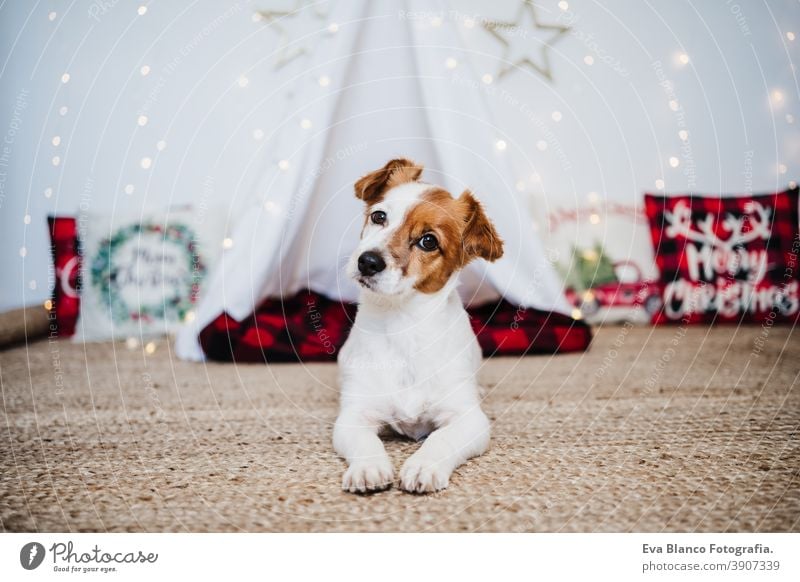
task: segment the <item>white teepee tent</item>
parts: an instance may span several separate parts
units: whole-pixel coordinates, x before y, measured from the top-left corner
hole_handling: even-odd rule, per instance
[[[339,29],[330,52],[315,51],[303,73],[316,75],[328,90],[325,96],[305,105],[301,115],[314,121],[314,132],[300,132],[289,122],[275,132],[273,154],[283,161],[276,167],[269,167],[257,189],[257,202],[243,212],[233,231],[231,248],[226,251],[206,287],[194,321],[179,333],[176,350],[179,357],[196,360],[204,358],[196,336],[223,311],[238,320],[245,318],[267,297],[287,297],[306,287],[336,300],[357,301],[358,287],[344,275],[343,266],[357,240],[363,215],[362,203],[353,196],[353,181],[395,157],[408,157],[425,166],[424,180],[442,185],[456,195],[468,187],[480,198],[505,242],[505,256],[496,263],[475,262],[460,276],[463,301],[472,305],[503,296],[515,305],[568,313],[561,286],[532,227],[529,212],[513,186],[512,172],[496,144],[506,136],[492,122],[492,114],[477,73],[469,70],[470,51],[460,39],[456,23],[446,19],[432,27],[430,18],[416,18],[414,14],[428,14],[432,3],[409,0],[397,13],[375,8],[382,3],[335,3],[331,17]],[[460,58],[457,76],[441,64]]]

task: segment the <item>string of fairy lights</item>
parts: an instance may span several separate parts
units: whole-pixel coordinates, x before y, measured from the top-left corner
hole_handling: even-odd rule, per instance
[[[468,29],[482,28],[497,42],[499,68],[480,73],[480,81],[487,85],[500,82],[521,68],[539,75],[548,82],[555,77],[549,52],[556,43],[568,41],[570,27],[541,17],[535,4],[527,0],[520,0],[514,19],[509,21],[480,20],[468,15],[461,16],[458,25]],[[328,20],[330,15],[326,7],[318,3],[311,7],[298,0],[293,9],[284,11],[261,9],[251,14],[252,24],[267,27],[278,47],[273,67],[277,71],[299,59],[308,58],[319,44],[311,34],[301,43],[297,39],[311,30],[322,30],[331,37],[340,33],[340,24]],[[153,141],[154,151],[142,153],[137,166],[144,171],[152,170],[160,154],[168,147],[164,138]],[[61,168],[65,140],[60,134],[51,135],[49,162],[53,168]],[[527,46],[507,31],[515,29],[530,29],[546,35],[546,40],[539,45]],[[785,90],[776,87],[769,91],[767,97],[769,109],[773,114],[782,112],[786,108],[788,99]],[[542,178],[537,172],[516,180],[515,187],[521,192],[540,186]],[[680,49],[673,54],[673,65],[678,68],[689,67],[692,62],[690,55]],[[151,119],[145,112],[133,116],[132,123],[142,130],[147,130]],[[316,85],[323,90],[329,88],[334,81],[328,73],[316,75]],[[677,153],[669,153],[664,166],[673,169],[681,168],[681,156]],[[153,17],[150,5],[142,4],[135,7],[135,18]],[[591,190],[585,197],[594,208],[602,205],[603,195]],[[447,56],[442,64],[445,70],[454,70],[463,64],[454,56]],[[244,92],[251,84],[251,79],[244,73],[235,79],[235,86]],[[139,75],[145,83],[153,71],[153,64],[138,64]],[[254,142],[261,142],[268,133],[263,127],[253,127],[250,133]],[[685,146],[692,137],[688,128],[681,128],[677,133],[678,143]],[[136,193],[136,179],[131,179],[121,187],[127,197]],[[62,71],[58,78],[59,86],[65,86],[73,81],[71,71]],[[657,191],[666,191],[667,177],[657,176],[652,183]],[[510,148],[506,139],[496,138],[494,149],[501,154]],[[446,24],[441,15],[432,14],[427,23],[435,28]],[[313,119],[304,117],[298,121],[299,129],[307,131],[314,127]],[[266,200],[263,207],[268,213],[279,214],[280,208],[274,201]],[[287,157],[276,160],[278,170],[289,171],[292,163]],[[587,52],[580,61],[588,68],[596,65],[596,57]],[[70,115],[69,105],[61,103],[56,109],[59,119]],[[548,141],[539,138],[533,145],[539,153],[548,150]],[[798,37],[793,30],[782,31],[786,43],[795,43]],[[556,125],[564,120],[564,113],[554,109],[549,117]],[[788,173],[787,163],[779,161],[774,169],[779,177]],[[666,105],[674,113],[682,107],[678,99],[668,99]],[[59,12],[51,10],[45,13],[45,18],[54,24],[59,20]],[[597,226],[603,220],[599,211],[589,214],[590,223]],[[796,119],[794,113],[787,111],[783,115],[784,122],[792,126]],[[44,198],[53,199],[55,187],[48,185],[42,191]],[[565,12],[571,8],[567,0],[561,0],[555,4],[560,11]],[[229,236],[222,241],[223,249],[232,249],[234,242]],[[31,213],[27,210],[22,218],[25,226],[31,225]],[[26,246],[20,246],[18,255],[24,260],[28,252]],[[38,282],[32,278],[27,285],[30,290],[37,290]],[[148,353],[155,351],[155,344],[149,343],[144,346]],[[44,305],[49,309],[52,305],[49,299]]]

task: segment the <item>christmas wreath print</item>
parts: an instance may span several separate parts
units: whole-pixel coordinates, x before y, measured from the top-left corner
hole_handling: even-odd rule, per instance
[[[191,228],[184,224],[146,224],[136,223],[119,229],[111,236],[101,241],[98,250],[91,263],[90,274],[92,285],[99,293],[102,304],[109,310],[112,320],[119,322],[131,321],[149,323],[157,320],[182,321],[196,301],[200,283],[206,273],[206,268],[198,252],[195,234]]]

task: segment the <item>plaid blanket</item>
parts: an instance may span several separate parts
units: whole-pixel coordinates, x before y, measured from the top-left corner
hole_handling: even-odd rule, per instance
[[[242,321],[237,321],[226,314],[221,315],[201,331],[200,338],[201,345],[208,359],[219,361],[258,362],[334,361],[348,334],[357,310],[357,305],[333,301],[319,294],[306,290],[289,299],[279,300],[266,300],[254,314]],[[485,356],[544,354],[587,350],[591,339],[591,330],[585,323],[561,314],[518,308],[505,301],[468,310],[471,323]]]

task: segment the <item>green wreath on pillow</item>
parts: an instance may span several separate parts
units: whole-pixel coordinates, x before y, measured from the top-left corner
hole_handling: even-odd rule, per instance
[[[196,301],[200,283],[206,273],[206,268],[197,250],[196,238],[193,230],[185,224],[170,224],[165,227],[159,224],[143,224],[139,223],[120,228],[112,236],[101,241],[98,250],[91,263],[90,273],[92,285],[99,291],[102,303],[108,308],[114,321],[141,320],[148,323],[157,320],[183,320]],[[120,294],[117,279],[121,266],[115,264],[113,257],[119,248],[133,239],[148,234],[159,234],[163,236],[163,244],[177,245],[185,256],[190,277],[186,283],[186,289],[175,289],[171,296],[166,296],[155,305],[128,305]]]

